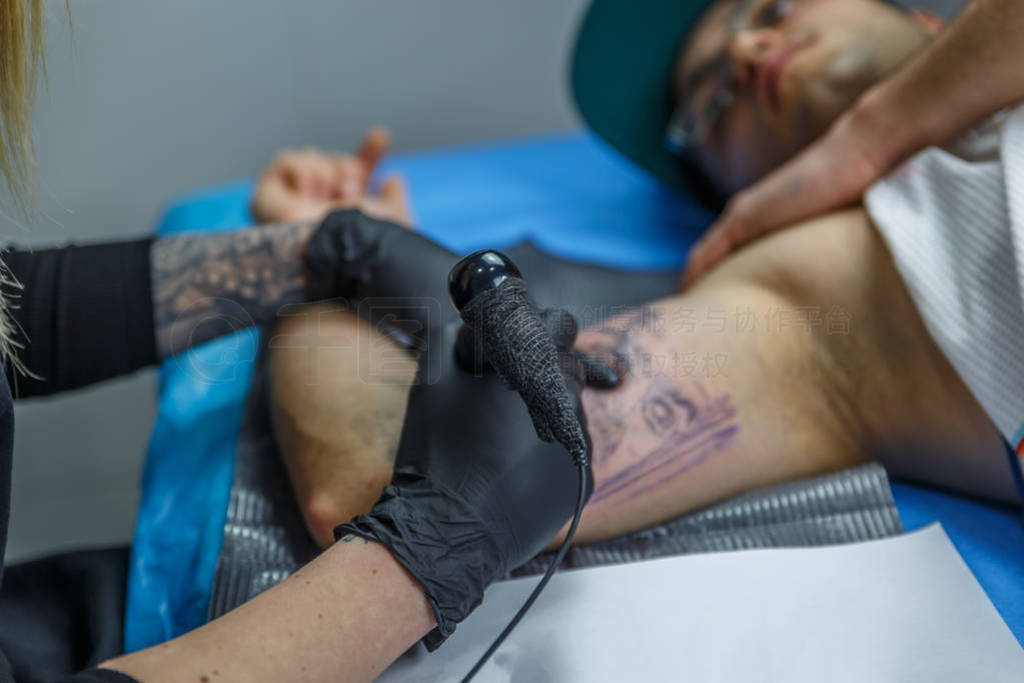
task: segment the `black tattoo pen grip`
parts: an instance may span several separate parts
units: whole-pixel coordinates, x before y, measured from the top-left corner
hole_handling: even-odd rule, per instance
[[[589,449],[586,435],[577,413],[578,391],[590,373],[571,350],[576,334],[575,320],[565,311],[539,311],[529,298],[521,272],[510,259],[492,249],[473,253],[458,262],[449,273],[449,294],[464,323],[458,334],[455,351],[457,362],[466,371],[479,373],[494,369],[510,388],[518,392],[526,404],[538,437],[545,441],[559,441],[580,465],[586,465]],[[579,383],[574,393],[568,387],[566,374],[570,381]],[[579,368],[566,367],[562,355]]]

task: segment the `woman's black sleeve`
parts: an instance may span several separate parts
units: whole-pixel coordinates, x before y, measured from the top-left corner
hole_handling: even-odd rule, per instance
[[[15,398],[44,395],[79,387],[128,373],[156,362],[150,259],[151,238],[131,241],[35,250],[8,250],[1,256],[14,278],[24,287],[20,291],[9,286],[4,287],[15,340],[25,345],[18,352],[18,358],[28,370],[39,378],[21,375],[6,362],[4,369]]]

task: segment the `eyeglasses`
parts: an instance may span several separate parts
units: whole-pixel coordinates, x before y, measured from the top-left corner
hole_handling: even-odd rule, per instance
[[[696,94],[693,88],[681,97],[670,119],[666,132],[666,146],[671,153],[682,156],[690,154],[696,148],[706,143],[717,121],[735,100],[736,85],[738,81],[734,65],[729,58],[716,61],[714,71],[718,72],[717,76],[712,76],[712,91],[707,103],[694,112],[691,105]]]
[[[682,94],[670,118],[665,137],[665,145],[671,153],[681,156],[691,156],[693,151],[706,143],[720,117],[735,101],[739,79],[736,64],[723,47],[720,54],[709,62],[696,69],[689,79],[691,83]],[[729,34],[724,44],[728,46],[741,30],[775,27],[792,12],[794,0],[770,0],[751,11],[750,6],[755,0],[748,0],[738,3],[729,20]],[[706,90],[709,83],[711,93],[704,104],[694,111],[694,101],[701,90]]]

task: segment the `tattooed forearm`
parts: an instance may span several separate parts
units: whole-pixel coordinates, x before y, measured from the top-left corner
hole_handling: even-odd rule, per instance
[[[270,320],[282,306],[302,301],[304,284],[303,252],[316,224],[302,223],[289,225],[271,225],[216,234],[191,234],[159,239],[153,243],[151,255],[151,272],[157,352],[161,358],[173,355],[215,337]]]
[[[594,451],[595,489],[590,503],[633,498],[681,474],[732,443],[740,428],[729,394],[714,394],[700,378],[680,370],[678,340],[665,333],[657,308],[643,307],[626,315],[617,317],[586,333],[586,350],[613,364],[625,378],[621,387],[611,391],[589,391],[583,394]]]

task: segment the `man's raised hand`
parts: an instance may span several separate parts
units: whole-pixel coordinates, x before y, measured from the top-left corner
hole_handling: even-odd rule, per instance
[[[885,119],[867,99],[863,100],[836,121],[824,135],[792,159],[731,199],[722,214],[691,250],[681,284],[684,289],[692,285],[728,255],[755,240],[803,220],[859,201],[866,189],[917,147],[901,144],[893,135]]]
[[[332,154],[311,148],[284,151],[273,160],[259,179],[251,206],[254,217],[261,223],[319,221],[334,209],[360,206],[370,214],[405,225],[411,224],[411,217],[401,178],[397,176],[388,177],[377,192],[372,192],[369,186],[371,177],[379,161],[390,147],[390,135],[386,129],[378,126],[369,130],[356,154]]]

